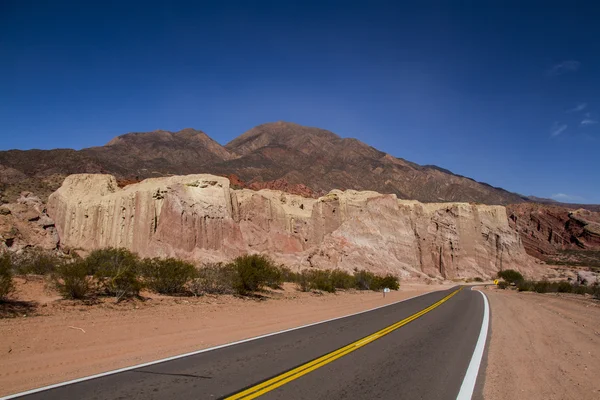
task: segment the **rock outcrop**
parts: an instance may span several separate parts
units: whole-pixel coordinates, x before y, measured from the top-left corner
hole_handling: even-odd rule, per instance
[[[526,254],[517,231],[510,229],[505,207],[458,203],[425,204],[415,201],[398,200],[394,194],[385,195],[370,191],[335,190],[317,199],[304,197],[273,190],[231,189],[228,178],[204,174],[149,179],[120,188],[112,175],[80,174],[67,177],[62,186],[49,197],[48,210],[55,223],[63,246],[88,250],[105,247],[126,247],[144,256],[171,256],[204,261],[225,260],[246,252],[265,252],[277,260],[298,268],[364,268],[378,272],[389,272],[406,277],[468,278],[477,276],[490,277],[501,269],[513,268],[532,274],[532,261]]]
[[[583,209],[575,210],[555,205],[523,203],[507,206],[509,218],[509,224],[520,233],[526,250],[530,255],[542,259],[547,259],[563,250],[600,250],[600,213]]]
[[[23,192],[16,203],[11,203],[0,205],[0,251],[6,251],[19,252],[28,247],[34,247],[46,250],[53,250],[58,247],[59,239],[55,226],[54,221],[48,216],[44,205],[39,198],[28,192]]]

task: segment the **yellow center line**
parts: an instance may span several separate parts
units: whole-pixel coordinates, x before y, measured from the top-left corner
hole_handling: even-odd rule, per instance
[[[384,336],[428,313],[448,300],[460,291],[461,287],[437,302],[426,308],[404,319],[363,338],[343,347],[297,367],[291,370],[279,375],[225,398],[225,400],[236,400],[241,399],[248,400],[256,398],[285,384],[311,372],[344,356]]]

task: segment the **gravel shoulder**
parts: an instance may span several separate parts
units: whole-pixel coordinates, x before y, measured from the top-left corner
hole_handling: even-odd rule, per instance
[[[574,399],[600,399],[600,302],[574,295],[524,293],[508,290],[498,290],[494,288],[482,289],[489,298],[491,309],[491,334],[483,393],[486,400],[523,399],[555,399],[559,400]]]
[[[333,294],[300,293],[292,285],[286,284],[283,290],[269,293],[266,300],[246,299],[229,296],[206,296],[195,298],[180,298],[152,295],[144,302],[137,301],[118,304],[106,301],[93,305],[86,305],[60,300],[54,294],[46,292],[42,281],[18,282],[18,296],[20,300],[36,301],[39,305],[34,316],[24,312],[17,317],[0,319],[0,396],[175,355],[361,311],[436,290],[448,289],[449,285],[404,284],[400,291],[387,294],[384,299],[381,293],[352,291]]]

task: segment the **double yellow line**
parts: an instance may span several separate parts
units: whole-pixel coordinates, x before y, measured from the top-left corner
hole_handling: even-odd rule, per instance
[[[305,375],[346,355],[376,340],[413,321],[426,314],[450,299],[462,289],[461,287],[434,304],[408,317],[385,328],[334,351],[277,376],[262,382],[254,386],[225,398],[225,400],[235,400],[242,399],[247,400],[256,398]]]

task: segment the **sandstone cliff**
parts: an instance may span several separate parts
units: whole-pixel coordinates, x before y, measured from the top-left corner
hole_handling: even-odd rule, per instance
[[[415,201],[398,200],[395,195],[383,195],[375,192],[341,191],[335,190],[317,200],[268,189],[258,191],[231,189],[227,178],[204,174],[149,179],[120,188],[115,178],[109,175],[81,174],[69,176],[58,190],[49,197],[48,212],[55,222],[63,246],[87,249],[106,247],[126,247],[144,256],[171,256],[199,260],[225,260],[246,252],[266,252],[277,260],[298,268],[365,268],[380,272],[390,272],[406,277],[438,277],[447,279],[480,276],[489,277],[501,269],[513,268],[531,274],[533,266],[516,231],[509,228],[505,207],[457,203],[426,204]]]

